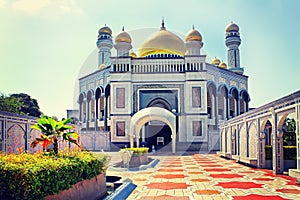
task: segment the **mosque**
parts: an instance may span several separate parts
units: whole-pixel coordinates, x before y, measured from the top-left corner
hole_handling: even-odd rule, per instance
[[[174,152],[181,150],[201,150],[208,151],[220,149],[219,124],[223,121],[244,113],[249,110],[248,77],[243,74],[244,70],[240,65],[240,59],[239,46],[241,42],[238,24],[230,22],[225,29],[225,44],[228,49],[227,54],[228,58],[227,65],[216,58],[209,62],[206,55],[202,53],[203,41],[202,35],[193,27],[186,35],[185,40],[168,30],[163,19],[161,26],[150,38],[146,38],[136,52],[133,51],[132,43],[133,39],[124,29],[113,39],[111,27],[105,26],[99,29],[97,41],[98,53],[98,66],[95,71],[79,79],[79,94],[78,98],[79,110],[79,119],[81,123],[81,129],[83,133],[93,133],[97,135],[108,134],[110,144],[116,147],[130,146],[134,147],[144,146],[162,148]],[[116,49],[116,56],[111,56],[112,48]]]

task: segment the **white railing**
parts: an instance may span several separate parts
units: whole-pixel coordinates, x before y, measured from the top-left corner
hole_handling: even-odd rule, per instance
[[[183,59],[135,59],[131,60],[131,63],[126,60],[127,61],[122,62],[117,59],[115,59],[113,65],[112,71],[115,72],[122,72],[143,73],[155,73],[159,72],[163,73],[193,71],[199,71],[203,70],[203,65],[201,62],[191,61],[187,61]]]

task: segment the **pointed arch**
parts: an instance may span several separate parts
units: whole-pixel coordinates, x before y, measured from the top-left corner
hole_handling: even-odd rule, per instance
[[[250,98],[248,92],[245,90],[241,90],[239,95],[240,103],[240,114],[242,114],[248,111],[249,110],[249,106]]]
[[[226,85],[224,84],[223,84],[218,87],[218,110],[217,110],[219,117],[219,119],[224,120],[228,119],[228,89]]]
[[[217,107],[216,104],[217,90],[216,86],[213,81],[208,81],[207,86],[207,108],[208,116],[210,119],[214,119],[217,113],[216,110],[217,110],[216,107]]]
[[[22,126],[19,125],[21,124],[12,124],[7,130],[7,135],[6,152],[9,153],[18,153],[17,150],[17,148],[23,147],[24,150],[25,148],[25,138],[26,132]]]
[[[238,115],[239,115],[239,93],[236,87],[232,87],[229,92],[229,107],[230,111],[229,112],[230,118],[232,118]]]

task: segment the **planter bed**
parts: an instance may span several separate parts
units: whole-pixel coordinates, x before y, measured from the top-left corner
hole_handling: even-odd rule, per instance
[[[95,158],[91,153],[85,152],[62,152],[57,155],[41,153],[30,154],[24,153],[16,155],[12,154],[0,154],[0,199],[43,199],[47,198],[54,199],[50,196],[53,195],[63,193],[64,196],[71,192],[64,192],[69,190],[77,192],[76,198],[70,198],[73,199],[83,199],[81,191],[86,190],[86,196],[91,191],[88,187],[93,186],[98,191],[104,184],[103,193],[102,190],[99,194],[106,193],[106,189],[104,175],[108,158],[108,155],[102,155]],[[93,198],[84,198],[88,200]]]

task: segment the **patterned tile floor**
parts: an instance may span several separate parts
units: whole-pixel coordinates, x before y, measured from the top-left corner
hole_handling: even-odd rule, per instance
[[[195,155],[181,156],[179,155],[149,156],[161,160],[154,168],[149,168],[142,171],[133,171],[121,170],[111,167],[107,170],[107,175],[116,176],[120,176],[123,178],[130,178],[137,186],[127,199],[132,200],[191,200],[195,199],[220,200],[224,199],[243,200],[271,200],[300,199],[300,185],[297,185],[295,179],[284,175],[273,175],[271,170],[259,169],[251,168],[237,163],[231,160],[227,160],[213,154],[193,154]],[[114,153],[110,162],[111,165],[121,160],[117,153]]]

